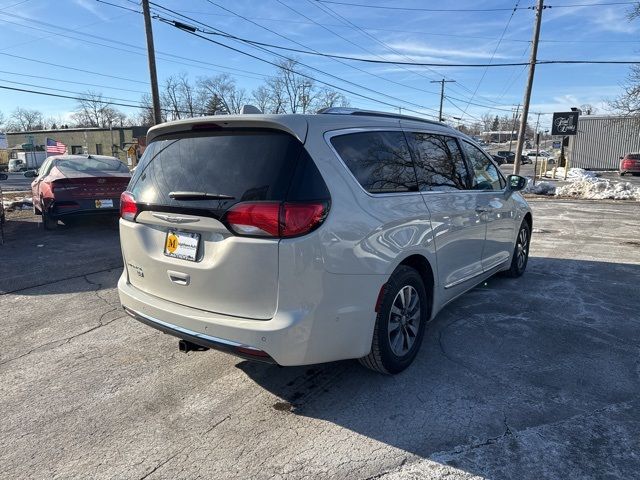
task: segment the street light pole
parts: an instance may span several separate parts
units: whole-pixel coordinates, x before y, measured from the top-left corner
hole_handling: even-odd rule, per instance
[[[161,111],[155,59],[155,53],[152,28],[149,4],[149,0],[141,0],[143,11],[147,45],[149,70],[153,108],[153,116],[154,124],[162,123]]]
[[[517,175],[520,170],[520,158],[522,154],[526,131],[527,119],[529,112],[530,101],[537,59],[537,53],[539,41],[542,12],[544,8],[544,0],[538,0],[536,10],[536,15],[534,27],[531,54],[529,69],[528,78],[525,90],[523,102],[523,110],[519,128],[516,150],[516,155],[514,161],[514,168],[513,173]]]

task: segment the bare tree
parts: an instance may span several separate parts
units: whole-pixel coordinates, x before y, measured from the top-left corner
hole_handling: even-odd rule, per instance
[[[327,88],[318,88],[315,81],[306,76],[295,60],[288,59],[277,62],[279,66],[275,75],[268,79],[264,89],[260,91],[261,99],[269,99],[265,103],[270,113],[307,113],[324,108],[336,106],[348,106],[348,100],[340,92]]]
[[[169,120],[176,120],[181,118],[181,104],[179,96],[178,80],[174,76],[169,76],[164,83],[160,99],[161,105],[166,112]]]
[[[626,80],[623,85],[623,91],[619,96],[609,102],[610,107],[614,110],[624,115],[640,116],[640,65],[632,65],[631,70]],[[632,8],[628,15],[630,21],[640,18],[640,3],[636,3]]]
[[[346,107],[350,105],[346,97],[341,93],[337,91],[326,88],[322,88],[316,96],[314,108],[317,111],[325,108],[338,107]]]
[[[481,117],[483,131],[491,131],[495,116],[489,112],[485,112]]]
[[[594,115],[598,112],[597,108],[590,104],[581,104],[579,108],[581,115]]]
[[[8,123],[7,124],[7,129],[15,131],[27,131],[43,129],[43,117],[41,111],[30,109],[25,109],[21,107],[17,107],[12,113]]]
[[[5,123],[6,123],[6,119],[2,111],[0,111],[0,131],[4,131]]]
[[[43,124],[44,128],[54,130],[60,128],[64,123],[63,117],[60,115],[56,115],[58,116],[50,116],[45,119],[44,118]]]
[[[286,113],[286,97],[283,79],[277,76],[276,77],[272,77],[267,80],[266,88],[268,89],[270,102],[269,113],[278,114]]]
[[[152,100],[150,94],[143,94],[139,103],[140,107],[139,113],[136,118],[136,124],[143,126],[152,126],[154,123],[154,117],[152,104]],[[160,110],[163,117],[162,120],[164,121],[166,120],[164,111]]]
[[[72,116],[77,126],[82,127],[100,127],[104,128],[116,125],[123,125],[126,118],[125,114],[111,106],[108,102],[104,100],[102,94],[94,91],[87,91],[78,102],[76,109]]]
[[[242,108],[247,101],[248,97],[245,90],[237,87],[236,82],[229,74],[221,74],[214,77],[203,77],[198,80],[198,86],[202,93],[202,98],[206,98],[208,103],[212,99],[216,99],[216,103],[221,107],[222,113],[235,114],[240,113]]]
[[[623,93],[609,102],[610,106],[615,110],[624,115],[640,115],[640,66],[634,64],[623,86]]]
[[[251,98],[255,106],[260,109],[264,113],[270,113],[271,103],[271,98],[269,90],[265,85],[260,85],[251,93]]]

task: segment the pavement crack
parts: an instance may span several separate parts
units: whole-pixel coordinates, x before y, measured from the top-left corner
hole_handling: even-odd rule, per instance
[[[108,325],[113,322],[127,317],[127,315],[122,315],[107,322],[103,321],[104,316],[119,309],[117,307],[103,313],[98,321],[100,323],[95,326],[74,335],[42,344],[32,348],[26,352],[14,357],[1,361],[0,366],[11,363],[34,353],[52,345],[55,348],[69,343],[74,339],[96,330],[101,327]]]
[[[140,476],[139,480],[144,480],[175,458],[183,452],[193,446],[197,442],[193,441],[186,445],[182,448],[177,451],[172,455],[159,463],[150,471],[141,477]],[[212,431],[221,424],[227,420],[231,418],[231,416],[227,415],[207,429],[202,435],[203,437]]]
[[[98,270],[84,274],[77,275],[63,278],[24,287],[8,291],[0,292],[0,296],[18,293],[28,290],[45,286],[51,285],[69,280],[80,278],[85,278],[86,281],[86,276],[100,273],[109,272],[122,267],[118,266],[114,266],[109,268],[105,269]],[[88,283],[93,283],[91,282],[87,280]]]

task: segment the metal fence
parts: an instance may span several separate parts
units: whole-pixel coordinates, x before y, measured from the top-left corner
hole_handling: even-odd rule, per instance
[[[640,117],[590,116],[581,116],[578,123],[578,133],[572,140],[571,151],[571,166],[594,170],[617,170],[619,166],[619,158],[630,152],[640,152]]]

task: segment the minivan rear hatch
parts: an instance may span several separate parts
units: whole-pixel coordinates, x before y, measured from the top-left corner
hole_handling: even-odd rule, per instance
[[[230,208],[246,205],[271,206],[287,200],[293,177],[300,174],[302,158],[308,158],[301,142],[289,133],[272,129],[248,128],[224,128],[207,126],[184,132],[172,133],[155,138],[148,146],[125,195],[131,195],[135,214],[124,213],[120,224],[122,251],[130,283],[142,291],[176,303],[211,312],[254,319],[270,319],[276,311],[278,294],[278,235],[262,236],[258,234],[237,235],[225,220]],[[126,201],[122,209],[129,208]]]

